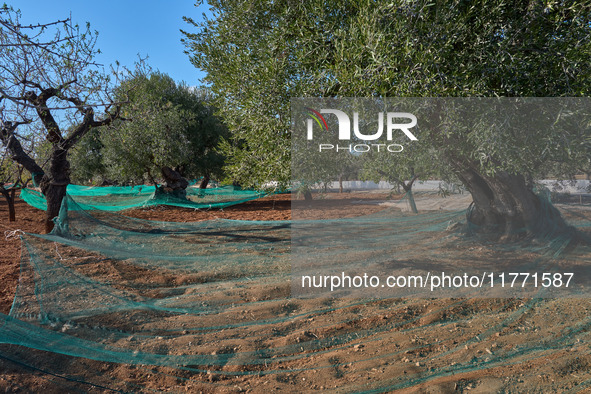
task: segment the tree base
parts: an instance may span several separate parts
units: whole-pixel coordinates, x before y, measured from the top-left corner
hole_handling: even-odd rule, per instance
[[[163,167],[161,171],[165,181],[165,186],[157,187],[156,190],[157,194],[165,194],[177,198],[182,199],[186,199],[186,188],[188,187],[189,183],[185,178],[180,175],[180,173],[168,167]]]
[[[15,208],[14,204],[15,196],[15,189],[13,188],[9,189],[5,189],[3,185],[1,185],[0,188],[0,192],[5,198],[7,202],[9,213],[9,221],[12,222],[16,221]]]
[[[567,224],[560,213],[551,203],[548,194],[535,194],[532,182],[527,182],[524,176],[501,171],[493,175],[488,175],[480,173],[477,166],[464,163],[458,163],[457,168],[458,177],[470,192],[473,198],[473,202],[467,212],[467,216],[470,232],[480,234],[500,242],[509,242],[532,238],[547,241],[564,240],[567,244],[581,239],[580,235],[577,230]]]

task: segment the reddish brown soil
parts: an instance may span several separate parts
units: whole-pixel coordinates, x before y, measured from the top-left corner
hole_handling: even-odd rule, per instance
[[[260,220],[289,220],[291,217],[291,211],[290,194],[281,194],[267,197],[262,199],[250,201],[245,203],[228,207],[224,209],[209,209],[199,210],[169,206],[161,206],[143,209],[133,209],[121,212],[127,216],[151,220],[183,222],[217,219]]]
[[[16,218],[16,222],[9,222],[7,205],[5,201],[0,201],[0,227],[3,236],[0,237],[0,313],[7,314],[10,308],[19,276],[19,261],[21,243],[19,237],[5,237],[8,235],[15,232],[21,231],[33,233],[41,233],[44,228],[43,224],[44,212],[36,209],[30,206],[20,199],[15,202]]]

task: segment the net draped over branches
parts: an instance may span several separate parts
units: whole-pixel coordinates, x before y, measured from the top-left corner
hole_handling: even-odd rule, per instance
[[[221,208],[264,197],[267,193],[249,190],[243,190],[236,187],[230,186],[202,189],[191,187],[187,189],[187,198],[178,198],[170,194],[156,192],[156,187],[147,185],[131,187],[118,186],[102,187],[94,187],[75,185],[70,184],[67,189],[69,196],[78,204],[86,209],[91,209],[109,211],[119,211],[133,208],[166,205],[197,209],[208,208]],[[34,207],[43,210],[47,209],[47,203],[42,194],[33,189],[23,189],[20,196],[25,202]]]

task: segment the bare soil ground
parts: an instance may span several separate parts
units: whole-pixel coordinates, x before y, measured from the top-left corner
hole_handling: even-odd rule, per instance
[[[589,314],[591,299],[530,300],[516,299],[406,299],[374,300],[361,303],[338,300],[329,301],[330,312],[302,316],[302,311],[318,309],[314,300],[286,300],[280,307],[270,310],[245,309],[234,313],[237,321],[246,321],[255,313],[287,317],[287,321],[253,329],[240,338],[220,331],[203,336],[199,351],[205,354],[235,353],[237,360],[244,351],[302,345],[294,355],[278,361],[269,360],[269,365],[248,365],[248,360],[220,366],[198,366],[204,371],[199,373],[160,367],[107,363],[13,346],[0,346],[0,392],[188,392],[223,393],[246,392],[383,392],[388,391],[434,393],[468,392],[473,393],[506,392],[580,392],[589,390],[591,383],[591,342]],[[291,195],[273,196],[220,210],[196,211],[182,208],[162,207],[126,211],[125,215],[152,220],[187,222],[219,218],[247,220],[285,220],[291,218]],[[40,233],[44,214],[19,200],[16,205],[17,221],[9,224],[6,204],[0,202],[0,227],[8,237],[0,237],[0,312],[8,314],[19,278],[20,241],[10,236],[16,230]],[[312,219],[342,217],[343,207],[352,215],[374,213],[384,209],[384,205],[375,204],[376,197],[360,193],[326,196],[313,202],[293,201],[302,208],[303,216]],[[247,300],[289,297],[289,283],[270,289],[262,285],[240,290]],[[310,350],[306,344],[322,340],[328,341],[324,348]],[[348,338],[331,346],[330,338]],[[170,280],[154,276],[148,280]],[[387,193],[377,199],[388,200]]]

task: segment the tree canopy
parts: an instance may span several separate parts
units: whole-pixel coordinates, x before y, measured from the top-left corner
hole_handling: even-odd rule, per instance
[[[265,169],[257,172],[266,176],[262,181],[285,180],[289,161],[289,109],[287,104],[290,97],[362,97],[530,96],[584,96],[590,93],[591,71],[587,66],[590,49],[590,5],[584,2],[486,1],[475,4],[465,1],[385,1],[345,0],[328,3],[316,0],[301,2],[260,0],[254,1],[210,2],[214,17],[201,23],[186,19],[198,29],[197,33],[185,32],[185,42],[194,64],[208,73],[206,78],[217,98],[222,117],[227,120],[235,144],[226,148],[234,153],[229,169],[244,182],[253,182],[259,178],[245,171],[261,167],[260,159],[264,159]],[[500,151],[488,134],[472,135],[474,144],[463,148],[462,156],[487,146]],[[539,143],[549,146],[555,142],[542,139]],[[588,143],[588,138],[571,144]]]
[[[286,181],[289,167],[289,98],[294,97],[500,97],[588,96],[591,86],[591,69],[587,66],[591,47],[591,6],[588,2],[515,0],[509,1],[388,1],[342,0],[329,3],[317,0],[303,2],[266,0],[238,1],[210,1],[214,17],[201,23],[186,19],[198,32],[185,32],[185,42],[194,64],[205,71],[223,117],[232,132],[232,160],[228,170],[243,182],[253,184],[275,180]],[[518,135],[498,129],[460,130],[423,135],[421,141],[433,147],[428,164],[450,169],[466,184],[486,222],[502,225],[512,206],[540,205],[527,193],[500,198],[497,183],[524,183],[526,178],[537,175],[551,162],[554,170],[567,174],[589,158],[591,139],[587,127],[567,136],[554,130],[526,130]],[[478,192],[476,184],[492,190]],[[485,201],[486,195],[495,195],[494,201]],[[518,203],[526,195],[528,204]],[[520,225],[530,219],[517,219]]]
[[[184,176],[194,178],[201,176],[222,177],[221,169],[224,157],[214,149],[225,134],[226,129],[213,114],[213,108],[207,104],[207,98],[204,92],[176,83],[167,75],[156,72],[137,75],[123,84],[117,90],[129,100],[122,108],[123,119],[108,126],[89,133],[78,148],[73,159],[78,177],[82,182],[96,176],[103,179],[123,183],[139,184],[159,178],[163,167],[175,168]],[[133,92],[128,94],[129,86],[133,86]]]

